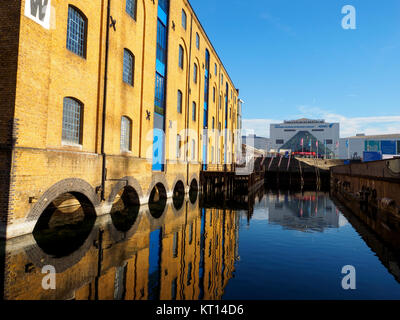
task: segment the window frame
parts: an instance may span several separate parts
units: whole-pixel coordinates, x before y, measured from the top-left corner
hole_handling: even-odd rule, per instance
[[[183,110],[183,95],[182,91],[178,89],[177,94],[177,112],[180,114],[182,114]]]
[[[196,47],[199,51],[200,49],[200,38],[199,33],[196,32]]]
[[[123,153],[127,153],[132,152],[132,119],[131,119],[127,116],[123,115],[125,116],[121,116],[120,131],[120,152]],[[127,149],[124,149],[122,145],[122,136],[123,138],[122,131],[123,127],[122,126],[123,120],[126,120],[129,126],[129,129],[126,136],[128,137],[128,145]]]
[[[88,19],[86,15],[80,9],[75,6],[71,4],[68,5],[67,22],[67,27],[66,44],[66,48],[71,52],[84,59],[87,59],[87,48],[88,28]],[[80,54],[73,49],[73,48],[69,47],[69,42],[70,36],[69,38],[70,22],[70,10],[74,10],[82,19],[84,23],[83,43],[82,48],[82,54]]]
[[[192,159],[193,161],[196,160],[196,144],[195,139],[192,139]]]
[[[185,29],[183,30],[187,30],[187,15],[184,9],[182,9],[182,19],[181,23],[183,28]]]
[[[182,154],[181,150],[182,152],[182,139],[180,135],[181,134],[177,134],[176,147],[176,157],[178,160],[181,159]]]
[[[193,74],[193,81],[196,85],[197,84],[198,74],[198,67],[196,63],[194,63]]]
[[[134,54],[128,49],[126,48],[124,48],[123,59],[123,82],[133,87],[134,87],[134,84],[135,58]],[[126,58],[125,54],[128,54],[132,59],[131,70],[131,82],[127,82],[125,78],[125,56]]]
[[[125,11],[135,22],[137,19],[137,0],[126,0]],[[132,2],[134,5],[134,11],[132,16],[132,13],[128,11],[128,1],[132,1]]]
[[[80,148],[83,144],[83,131],[84,109],[84,104],[78,99],[74,97],[70,96],[67,96],[63,98],[62,126],[61,127],[62,130],[61,135],[61,139],[62,145],[75,146],[80,146]],[[64,136],[66,128],[63,123],[66,123],[65,118],[65,110],[66,100],[68,99],[76,103],[80,106],[79,115],[79,127],[78,138],[78,142],[64,138]]]
[[[181,70],[184,70],[184,53],[185,55],[184,49],[181,44],[180,46],[179,44],[179,50],[178,65]]]
[[[216,89],[214,85],[213,87],[213,103],[217,102],[216,101]]]
[[[192,103],[192,121],[195,122],[196,122],[197,117],[196,115],[197,109],[196,111],[197,107],[196,103],[194,100]]]

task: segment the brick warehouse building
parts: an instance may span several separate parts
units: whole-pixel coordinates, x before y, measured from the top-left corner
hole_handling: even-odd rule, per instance
[[[68,1],[34,0],[10,0],[1,2],[0,41],[1,45],[0,110],[0,164],[1,192],[0,197],[1,237],[11,238],[32,232],[44,209],[62,194],[73,194],[78,200],[90,202],[98,215],[109,213],[116,198],[125,190],[134,191],[142,206],[147,204],[153,192],[171,197],[176,186],[182,182],[186,190],[198,183],[201,170],[216,170],[216,165],[229,164],[235,161],[236,140],[241,136],[234,134],[239,118],[238,93],[188,1],[184,0],[112,0],[72,0]]]

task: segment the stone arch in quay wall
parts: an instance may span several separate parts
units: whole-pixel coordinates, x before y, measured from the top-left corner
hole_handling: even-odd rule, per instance
[[[127,187],[130,187],[134,189],[138,196],[141,203],[139,204],[143,204],[141,200],[145,197],[144,196],[148,197],[148,195],[144,195],[143,192],[142,188],[140,184],[135,178],[131,177],[124,177],[118,182],[114,185],[110,194],[108,197],[107,201],[110,205],[111,204],[113,203],[116,197],[121,190]]]
[[[191,185],[194,180],[195,180],[197,184],[197,187],[199,190],[200,186],[199,175],[195,173],[193,173],[190,178],[189,181],[189,187],[188,185],[189,189]]]
[[[151,193],[153,189],[157,184],[161,183],[164,187],[166,191],[167,195],[167,197],[170,197],[171,195],[172,190],[169,189],[168,183],[166,177],[164,173],[153,173],[152,180],[149,186],[146,196],[147,201],[146,202],[148,203]]]
[[[187,187],[185,180],[186,180],[183,174],[177,174],[175,179],[171,186],[170,191],[173,192],[174,192],[176,185],[180,180],[183,184],[185,188],[186,191]]]
[[[88,200],[93,207],[97,215],[100,215],[100,207],[101,205],[99,197],[96,193],[92,186],[87,182],[81,179],[77,178],[68,179],[62,180],[55,184],[44,192],[44,193],[28,214],[25,221],[28,222],[33,222],[38,220],[45,209],[57,198],[62,195],[66,193],[70,193],[74,195],[80,202]]]

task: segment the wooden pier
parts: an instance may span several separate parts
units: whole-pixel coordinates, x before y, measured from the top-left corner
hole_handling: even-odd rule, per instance
[[[208,165],[206,170],[202,171],[200,175],[200,184],[202,192],[206,194],[212,194],[225,193],[229,197],[233,196],[234,193],[247,193],[251,192],[255,189],[258,189],[260,185],[263,185],[265,181],[265,158],[261,157],[254,160],[254,165],[251,166],[251,170],[247,170],[245,166],[240,166],[235,164],[227,165]]]

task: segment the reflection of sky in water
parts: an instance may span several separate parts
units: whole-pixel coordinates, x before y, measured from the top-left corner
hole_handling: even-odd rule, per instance
[[[267,194],[254,208],[253,219],[248,223],[245,213],[241,213],[239,236],[239,250],[240,260],[236,264],[235,278],[231,279],[225,291],[224,299],[309,299],[400,299],[400,285],[381,262],[326,194],[321,194],[317,197],[313,194],[299,195],[285,195]],[[357,273],[357,291],[344,291],[341,286],[342,275],[341,270],[344,265],[354,265]]]

